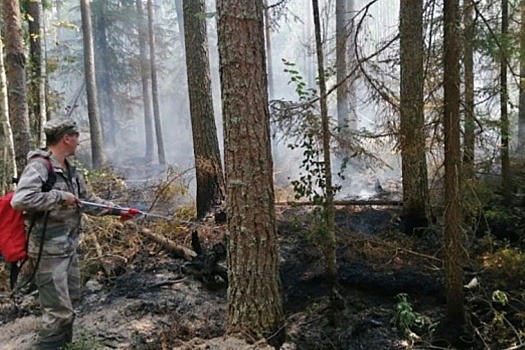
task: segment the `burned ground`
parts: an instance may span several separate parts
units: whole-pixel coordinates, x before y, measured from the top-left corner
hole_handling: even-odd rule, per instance
[[[328,315],[333,312],[329,290],[323,277],[322,240],[316,233],[315,211],[308,207],[278,207],[278,233],[287,340],[281,349],[410,349],[455,348],[443,343],[437,343],[432,331],[444,315],[445,301],[442,255],[436,227],[417,237],[404,235],[399,228],[397,208],[361,207],[339,207],[337,211],[339,282],[344,303],[337,312],[336,326]],[[250,344],[233,338],[224,338],[227,310],[226,285],[219,283],[212,286],[196,270],[187,268],[185,260],[167,253],[156,244],[140,236],[138,224],[123,225],[111,219],[88,221],[92,230],[104,231],[96,240],[87,232],[83,248],[85,281],[83,302],[78,309],[73,349],[270,349],[265,343]],[[467,279],[477,276],[481,282],[476,288],[465,290],[470,319],[476,330],[463,344],[466,349],[503,349],[520,344],[524,308],[519,293],[521,281],[512,281],[510,270],[508,279],[502,279],[497,269],[483,268],[481,255],[473,258],[466,275]],[[21,297],[15,306],[4,291],[0,298],[0,349],[29,349],[34,340],[38,319],[38,309],[35,293]],[[141,223],[190,249],[194,227],[172,227],[163,223]],[[209,249],[223,240],[224,226],[207,225],[196,228],[204,248]],[[396,320],[400,320],[399,306],[402,299],[419,321],[410,325],[410,331],[396,328]],[[508,297],[508,304],[498,304],[493,301],[493,293],[498,287]],[[106,253],[93,252],[96,245]]]

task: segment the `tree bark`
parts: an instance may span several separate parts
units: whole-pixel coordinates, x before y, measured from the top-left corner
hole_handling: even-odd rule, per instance
[[[210,73],[206,20],[202,16],[206,11],[205,0],[184,0],[183,4],[185,41],[186,45],[186,61],[192,131],[196,174],[197,192],[196,200],[197,204],[197,218],[202,218],[212,209],[224,199],[225,186],[218,140],[213,108],[213,102]]]
[[[21,172],[24,168],[26,163],[26,157],[29,151],[35,147],[35,144],[31,134],[28,110],[26,86],[25,60],[20,9],[18,0],[2,0],[2,11],[4,24],[5,64],[7,83],[7,92],[9,108],[9,117],[13,133],[13,137],[16,155],[15,156],[17,166],[17,170]]]
[[[183,6],[182,4],[183,0],[175,0],[175,9],[177,17],[177,24],[179,31],[180,42],[181,44],[183,55],[185,54],[185,49],[184,51],[185,45],[185,38],[184,40],[185,32],[184,34]]]
[[[276,232],[273,180],[273,164],[271,156],[268,98],[264,46],[263,4],[262,0],[251,1],[239,0],[218,0],[217,4],[219,57],[225,140],[225,163],[228,205],[228,265],[229,269],[228,310],[227,333],[238,334],[245,338],[258,339],[272,335],[271,342],[282,343],[284,333],[284,323]]]
[[[86,85],[86,90],[90,131],[92,158],[92,166],[96,169],[102,167],[106,162],[106,158],[103,144],[101,123],[98,108],[95,72],[95,61],[93,39],[93,34],[91,21],[90,0],[80,0],[80,5],[82,20],[82,26],[84,50],[84,69]]]
[[[97,92],[100,97],[99,101],[100,105],[100,110],[103,116],[102,121],[104,128],[104,135],[103,139],[106,146],[110,149],[114,149],[116,146],[117,129],[113,87],[112,81],[112,77],[109,66],[110,56],[107,34],[107,26],[108,26],[106,14],[107,8],[107,0],[97,0],[92,3],[94,26],[94,36],[96,51],[98,54],[95,56],[98,69],[96,71]]]
[[[525,0],[520,0],[520,7],[521,19],[519,35],[520,42],[519,57],[520,70],[519,87],[519,105],[518,128],[518,143],[517,154],[525,158]]]
[[[329,118],[327,109],[326,94],[326,86],[324,68],[324,61],[322,43],[318,0],[312,0],[313,15],[316,43],[316,49],[320,94],[320,104],[322,131],[323,157],[324,165],[325,195],[324,210],[326,230],[325,253],[325,272],[328,279],[333,286],[337,283],[338,274],[337,270],[336,249],[335,221],[334,192],[332,181],[331,152],[330,151],[331,132],[329,126]]]
[[[13,136],[11,125],[9,118],[7,86],[4,61],[3,48],[3,44],[0,40],[0,119],[2,123],[2,135],[1,143],[3,146],[4,162],[2,188],[2,194],[7,192],[7,191],[12,185],[12,178],[16,176],[17,172],[17,165],[15,159],[15,152]]]
[[[347,45],[348,41],[347,22],[347,0],[336,0],[336,75],[338,87],[337,88],[337,124],[342,138],[345,139],[349,129],[349,100],[348,96],[349,92],[347,74]]]
[[[153,161],[154,145],[154,133],[153,124],[151,95],[149,78],[151,77],[150,70],[150,66],[147,57],[147,35],[142,0],[137,0],[135,1],[137,13],[139,46],[141,69],[142,90],[144,109],[145,135],[146,148],[145,153],[145,160],[148,164]]]
[[[271,16],[270,11],[268,5],[268,0],[264,0],[264,4],[265,8],[264,13],[265,36],[265,40],[267,63],[267,68],[268,88],[269,98],[271,101],[274,97],[274,82],[273,73],[272,54],[272,50],[271,27]]]
[[[462,175],[465,180],[472,179],[475,173],[474,164],[475,138],[474,102],[474,65],[473,60],[474,50],[473,45],[474,39],[474,5],[473,0],[464,0],[464,34],[463,38],[464,48],[464,106],[464,129]]]
[[[426,156],[423,101],[424,92],[423,43],[423,0],[400,0],[400,49],[401,71],[400,84],[401,88],[400,95],[400,142],[402,162],[403,194],[403,218],[407,233],[412,234],[415,228],[428,227],[428,186]]]
[[[44,141],[43,124],[47,121],[46,110],[45,84],[44,72],[44,59],[42,51],[42,44],[43,34],[41,28],[41,1],[29,0],[25,0],[28,13],[31,18],[28,22],[29,32],[30,55],[29,84],[28,84],[30,93],[28,97],[30,118],[32,117],[34,126],[33,131],[36,138],[36,143],[39,147],[44,146]]]
[[[507,40],[509,32],[508,0],[502,0],[501,4],[502,8],[502,13],[501,34],[503,39],[501,48],[500,77],[500,105],[501,125],[500,129],[501,137],[501,161],[502,183],[503,194],[504,202],[508,205],[511,201],[511,185],[510,170],[509,147],[509,142],[510,136],[509,131],[510,127],[509,123],[508,106],[509,99],[507,81],[507,65],[509,61],[508,45],[509,45]]]
[[[138,232],[149,239],[160,245],[163,249],[172,254],[176,257],[182,258],[185,260],[191,260],[197,256],[197,253],[192,250],[178,244],[161,235],[157,234],[146,228],[138,228]]]
[[[346,9],[347,40],[346,49],[347,47],[347,73],[355,69],[358,64],[356,54],[356,37],[355,39],[356,31],[355,18],[356,14],[355,5],[355,0],[347,0]],[[348,130],[351,131],[357,130],[358,119],[356,110],[357,100],[357,89],[356,84],[357,80],[355,76],[353,76],[348,79],[348,114]]]
[[[304,44],[307,48],[304,54],[304,66],[306,78],[307,86],[305,86],[309,89],[317,89],[317,86],[315,78],[316,76],[316,70],[315,61],[312,54],[310,53],[311,49],[311,44],[316,39],[312,35],[312,29],[314,25],[312,19],[311,15],[312,11],[312,5],[311,1],[305,1],[305,5],[303,9],[306,12],[304,13],[305,23],[303,33],[303,40]]]
[[[158,91],[157,71],[156,56],[156,47],[154,25],[154,13],[152,0],[148,0],[147,3],[149,43],[150,55],[151,78],[152,88],[152,94],[153,110],[154,122],[157,145],[157,151],[159,163],[161,166],[166,164],[164,145],[163,140]]]
[[[458,0],[445,0],[444,5],[444,125],[445,147],[445,220],[444,245],[445,257],[446,289],[447,304],[446,308],[445,333],[454,338],[459,338],[465,324],[464,296],[462,292],[463,278],[461,265],[462,259],[461,232],[460,225],[461,221],[460,194],[460,148],[459,125],[460,93],[459,45],[458,41],[459,19]]]

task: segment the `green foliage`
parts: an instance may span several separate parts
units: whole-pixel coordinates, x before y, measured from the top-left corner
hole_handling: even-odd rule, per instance
[[[315,90],[309,89],[306,88],[306,84],[304,79],[300,72],[295,68],[296,64],[292,62],[282,59],[283,63],[287,68],[284,69],[284,72],[290,74],[290,80],[289,84],[295,84],[295,90],[300,100],[305,100],[310,98],[315,95]]]
[[[123,192],[127,187],[124,181],[116,174],[112,172],[108,169],[91,169],[83,167],[79,164],[75,164],[79,166],[79,170],[82,174],[87,183],[91,186],[94,192],[98,194],[111,193],[114,195]]]
[[[472,232],[476,232],[485,235],[505,236],[506,232],[513,230],[521,219],[518,215],[514,213],[512,208],[502,205],[502,197],[491,189],[491,184],[477,179],[469,179],[463,182],[462,199],[462,205],[465,221],[468,226],[472,228]]]
[[[515,217],[510,213],[506,207],[499,205],[493,205],[485,209],[484,214],[487,220],[491,221],[492,222],[509,222],[515,219]]]
[[[325,170],[324,161],[320,160],[321,154],[321,150],[312,134],[304,135],[304,138],[300,144],[291,144],[287,146],[293,150],[297,147],[300,147],[304,149],[303,154],[304,157],[299,168],[304,169],[305,173],[300,173],[299,179],[291,181],[292,187],[293,185],[296,200],[304,197],[309,198],[315,202],[315,203],[322,204],[325,193],[324,194],[325,184],[324,172]]]
[[[97,341],[98,340],[94,337],[95,336],[82,334],[79,339],[65,346],[65,350],[93,350],[100,349],[104,348],[103,344]]]
[[[496,303],[500,304],[503,306],[507,305],[509,301],[508,298],[507,294],[504,292],[499,290],[495,290],[492,294],[492,301]]]
[[[499,249],[494,253],[490,253],[485,255],[483,260],[484,266],[487,270],[492,270],[500,275],[500,282],[514,282],[521,281],[522,277],[525,273],[525,254],[518,249],[506,245]]]
[[[326,245],[326,238],[328,234],[328,231],[326,223],[326,217],[324,208],[321,206],[319,206],[314,208],[314,209],[308,216],[307,222],[308,222],[307,230],[305,234],[307,240],[310,245],[323,249]]]
[[[400,334],[406,337],[413,338],[417,337],[413,330],[422,330],[426,326],[430,326],[430,322],[429,319],[416,312],[408,300],[408,295],[404,293],[397,294],[398,301],[394,311],[394,315],[390,321],[393,326],[397,329]]]
[[[468,179],[463,182],[463,186],[462,207],[467,217],[477,217],[482,209],[491,201],[495,198],[495,195],[485,182],[475,179]]]
[[[321,126],[321,117],[315,112],[313,104],[307,104],[300,114],[298,120],[298,126],[295,140],[287,145],[291,150],[298,149],[303,150],[303,159],[300,165],[299,179],[291,181],[294,191],[295,199],[307,198],[318,204],[323,204],[326,196],[326,188],[325,163],[323,157]],[[283,62],[287,68],[284,71],[290,75],[290,83],[295,84],[295,90],[300,100],[305,101],[310,99],[315,96],[315,90],[306,88],[306,84],[303,77],[295,67],[295,63],[287,61],[283,59]],[[334,192],[338,191],[341,187],[335,187]]]

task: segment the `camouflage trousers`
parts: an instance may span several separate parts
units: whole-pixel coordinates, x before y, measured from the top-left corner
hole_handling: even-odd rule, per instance
[[[64,257],[46,256],[42,256],[38,265],[35,280],[38,289],[42,315],[42,325],[39,336],[39,344],[44,345],[49,343],[50,347],[41,346],[42,349],[52,348],[62,346],[71,342],[73,321],[75,316],[74,307],[79,303],[81,295],[80,286],[80,276],[77,253],[73,253],[72,255]]]

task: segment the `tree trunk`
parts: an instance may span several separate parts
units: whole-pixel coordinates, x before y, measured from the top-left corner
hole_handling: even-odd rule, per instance
[[[107,29],[108,24],[106,16],[107,4],[106,0],[97,0],[92,3],[94,26],[94,34],[95,46],[97,49],[96,61],[98,69],[96,71],[97,92],[100,97],[99,101],[100,105],[100,111],[102,112],[104,129],[104,144],[110,149],[116,148],[116,137],[117,129],[114,100],[112,78],[109,67],[110,55],[108,46]]]
[[[349,123],[349,112],[348,85],[349,79],[347,79],[347,45],[348,39],[347,24],[347,0],[336,0],[336,75],[338,87],[337,88],[337,119],[340,136],[343,140],[347,138]]]
[[[185,45],[185,38],[184,40],[185,35],[184,30],[183,10],[182,1],[184,0],[175,0],[175,7],[177,18],[177,27],[178,25],[180,39],[182,50],[181,50],[184,56],[185,53],[185,49],[184,51]]]
[[[160,110],[159,104],[157,76],[156,53],[156,48],[154,26],[154,17],[153,4],[152,0],[148,0],[147,3],[149,42],[151,75],[153,111],[155,131],[157,143],[157,149],[159,164],[164,166],[166,163],[164,146],[162,132]]]
[[[26,90],[25,58],[24,53],[21,18],[20,9],[18,0],[2,0],[2,11],[4,24],[5,52],[6,58],[5,63],[7,83],[7,89],[9,108],[9,116],[12,129],[16,156],[17,170],[21,172],[25,168],[27,154],[35,145],[31,134],[30,127]]]
[[[521,18],[519,35],[520,39],[519,60],[520,65],[519,92],[519,106],[518,129],[518,147],[516,153],[522,157],[525,157],[525,0],[520,0],[520,8]]]
[[[268,7],[268,0],[264,0],[264,4],[265,8],[264,13],[265,37],[267,64],[268,91],[270,100],[274,99],[274,80],[273,75],[272,54],[272,50],[271,27],[271,16],[270,11]]]
[[[216,205],[223,200],[225,187],[213,108],[213,104],[209,60],[206,19],[201,16],[206,12],[205,0],[183,0],[184,27],[186,50],[186,60],[190,107],[196,173],[197,191],[197,217],[202,218]]]
[[[7,85],[4,62],[3,49],[3,44],[0,40],[0,120],[2,124],[2,138],[1,143],[3,146],[3,172],[2,170],[3,178],[1,192],[4,195],[11,186],[12,178],[16,176],[17,172],[17,165],[15,159],[15,152],[13,135],[9,118],[8,103]]]
[[[325,264],[326,276],[332,285],[336,285],[338,274],[337,270],[336,251],[335,220],[334,195],[334,191],[332,183],[332,174],[330,144],[330,138],[329,119],[326,102],[326,87],[324,69],[324,63],[319,12],[318,0],[312,0],[313,15],[316,43],[317,64],[318,70],[320,94],[320,106],[321,114],[323,153],[324,163],[325,193],[324,211],[326,228],[325,257]]]
[[[317,89],[316,79],[316,72],[315,61],[310,53],[311,49],[310,45],[315,40],[312,36],[312,29],[314,24],[311,17],[312,9],[311,7],[312,5],[310,1],[305,1],[304,11],[305,11],[304,17],[305,19],[305,23],[303,33],[304,37],[303,40],[304,44],[307,48],[304,54],[304,59],[305,73],[306,77],[305,80],[307,84],[306,88],[311,89]]]
[[[152,120],[152,108],[150,87],[149,78],[151,76],[150,71],[150,66],[147,57],[147,36],[142,0],[135,0],[137,13],[139,45],[141,68],[142,90],[144,109],[145,133],[146,148],[145,153],[145,160],[148,164],[153,161],[154,143],[154,138]]]
[[[444,242],[447,304],[446,311],[446,319],[444,324],[445,334],[458,339],[465,324],[464,298],[462,293],[463,279],[461,264],[462,260],[461,231],[460,226],[461,221],[460,198],[460,148],[459,125],[460,93],[459,89],[460,83],[459,56],[458,38],[459,22],[458,0],[445,0],[444,5],[444,118],[445,153],[445,223]]]
[[[423,102],[424,90],[423,43],[423,0],[401,0],[400,5],[400,59],[401,63],[400,78],[400,142],[402,162],[403,194],[403,212],[402,217],[408,234],[412,234],[415,228],[428,227],[428,186],[426,156]]]
[[[355,49],[356,44],[355,37],[356,32],[355,17],[357,12],[355,10],[355,0],[347,0],[346,8],[347,42],[346,46],[347,50],[347,72],[354,70],[358,64]],[[358,121],[356,109],[357,102],[356,87],[357,77],[353,76],[348,79],[348,114],[348,130],[351,131],[357,130],[357,123]]]
[[[96,170],[105,164],[106,160],[102,138],[102,131],[98,109],[94,61],[95,63],[92,30],[90,5],[89,0],[80,0],[80,5],[82,20],[82,26],[84,50],[84,65],[86,86],[86,90],[91,143],[92,159],[92,165]]]
[[[62,2],[65,0],[56,0],[52,3],[54,4],[54,8],[56,15],[55,19],[60,22],[63,18],[62,17]],[[59,44],[59,52],[61,52],[63,37],[64,30],[61,26],[57,26],[55,33],[55,39],[54,41]]]
[[[41,1],[29,0],[25,0],[26,8],[31,19],[28,21],[29,31],[30,57],[29,82],[28,86],[30,92],[28,97],[29,103],[29,114],[34,126],[33,131],[36,136],[36,143],[39,147],[44,146],[44,140],[43,125],[47,119],[46,115],[45,80],[43,72],[44,70],[44,59],[42,51],[42,46],[43,34],[41,28]]]
[[[464,131],[463,152],[462,175],[465,180],[473,178],[475,173],[474,164],[475,138],[474,101],[474,68],[473,59],[474,51],[473,47],[474,37],[474,5],[473,0],[464,0],[464,42],[464,102],[465,106],[464,111]]]
[[[217,0],[218,24],[218,41],[223,115],[225,139],[225,163],[228,205],[228,262],[229,266],[228,315],[227,333],[238,334],[252,340],[271,336],[271,342],[282,343],[284,334],[284,324],[276,233],[273,179],[273,164],[271,156],[268,98],[264,47],[263,0],[250,1],[240,0]]]
[[[510,137],[509,132],[509,126],[508,103],[509,99],[507,81],[507,65],[509,61],[508,46],[507,38],[509,33],[508,0],[502,0],[501,4],[502,8],[502,22],[501,27],[503,42],[502,47],[500,67],[500,95],[501,133],[501,161],[502,183],[503,194],[504,202],[508,205],[511,201],[511,185],[510,170],[509,147],[509,141]]]

